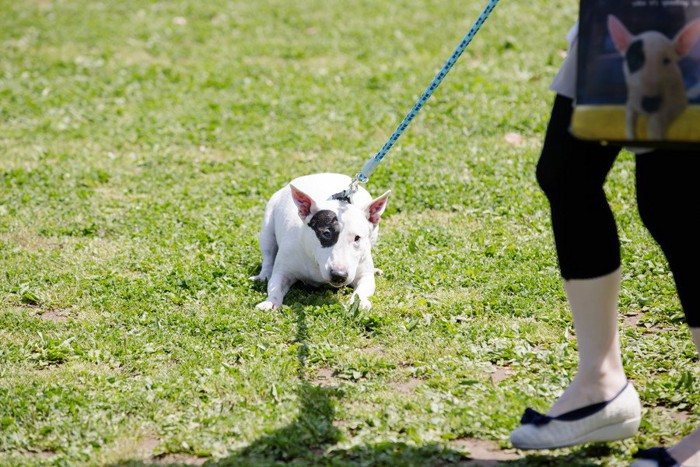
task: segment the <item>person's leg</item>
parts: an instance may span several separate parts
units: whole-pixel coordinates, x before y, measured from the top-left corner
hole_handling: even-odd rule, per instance
[[[576,377],[545,415],[527,409],[523,416],[522,425],[510,434],[513,446],[524,449],[548,449],[596,441],[609,441],[633,436],[639,426],[641,407],[636,390],[627,383],[622,364],[618,336],[617,305],[620,282],[620,248],[615,221],[603,188],[607,175],[621,148],[583,141],[573,137],[569,131],[572,108],[572,99],[556,96],[537,169],[537,179],[550,204],[553,233],[564,287],[572,313],[578,346],[579,362]]]
[[[651,153],[638,155],[636,175],[637,183],[637,196],[640,215],[645,225],[661,248],[667,260],[675,282],[680,302],[696,346],[700,352],[700,296],[696,289],[700,274],[698,267],[700,263],[700,250],[697,246],[697,233],[694,226],[695,221],[700,217],[700,193],[697,187],[697,176],[700,171],[700,152],[656,151]],[[700,465],[700,428],[699,428],[668,449],[669,454],[682,465]]]
[[[570,279],[564,281],[564,286],[574,322],[574,329],[577,341],[579,358],[576,376],[566,390],[553,405],[547,414],[551,416],[556,416],[584,406],[611,399],[625,385],[626,379],[621,358],[618,329],[618,296],[620,284],[620,267],[603,276],[589,279]]]
[[[595,142],[586,142],[573,137],[568,130],[572,111],[571,100],[558,97],[554,105],[543,148],[537,167],[537,179],[550,203],[552,225],[557,253],[565,290],[572,313],[579,354],[577,377],[549,410],[548,415],[555,416],[589,404],[609,399],[621,389],[626,380],[622,365],[618,336],[617,308],[620,283],[620,248],[616,225],[603,188],[608,173],[620,149],[613,146],[603,146]]]

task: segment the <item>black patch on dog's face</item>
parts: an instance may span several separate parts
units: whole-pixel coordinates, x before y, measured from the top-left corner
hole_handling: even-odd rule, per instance
[[[326,248],[331,247],[337,243],[340,231],[340,225],[336,213],[330,210],[320,210],[312,217],[308,224],[308,226],[312,228],[320,242],[322,247]]]
[[[640,40],[635,40],[628,48],[625,54],[625,59],[630,73],[633,73],[641,69],[644,65],[645,60],[645,56],[643,48],[643,42]]]

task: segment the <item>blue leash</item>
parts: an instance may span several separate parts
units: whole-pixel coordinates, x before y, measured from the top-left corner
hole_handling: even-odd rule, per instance
[[[333,199],[350,201],[350,197],[357,189],[359,183],[366,183],[369,179],[369,177],[376,167],[396,142],[448,73],[471,41],[497,4],[499,0],[490,0],[485,8],[455,50],[406,116],[380,150],[366,163],[361,171],[355,177],[352,181],[349,188],[332,196]]]

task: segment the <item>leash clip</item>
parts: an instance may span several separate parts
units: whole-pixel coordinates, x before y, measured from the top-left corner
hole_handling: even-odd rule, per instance
[[[342,201],[347,202],[345,203],[351,204],[351,196],[357,191],[359,183],[360,183],[360,179],[356,176],[351,182],[348,188],[331,196],[331,199]]]

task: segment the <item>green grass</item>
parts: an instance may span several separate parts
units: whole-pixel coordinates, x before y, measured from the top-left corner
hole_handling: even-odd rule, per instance
[[[636,448],[672,442],[700,423],[697,355],[684,324],[668,267],[638,218],[634,197],[632,156],[623,152],[606,184],[623,240],[623,289],[619,306],[625,365],[644,399],[645,421],[634,440],[540,453],[512,452],[506,437],[527,405],[544,410],[574,375],[576,360],[575,340],[559,277],[545,198],[535,183],[534,172],[552,95],[547,86],[562,60],[565,33],[577,15],[574,3],[562,1],[501,2],[450,74],[365,186],[373,194],[393,190],[374,257],[382,271],[371,311],[355,312],[345,307],[351,292],[294,288],[279,311],[261,313],[253,306],[264,298],[264,287],[247,280],[260,268],[257,234],[266,198],[294,176],[330,170],[354,175],[386,140],[480,13],[483,2],[436,0],[170,1],[0,0],[0,152],[0,465],[128,465],[205,462],[224,465],[446,465],[466,460],[478,440],[519,458],[503,465],[626,465]]]

